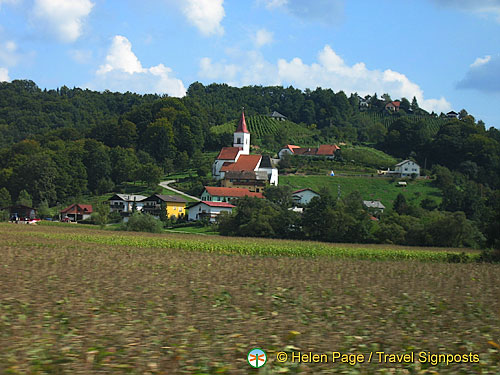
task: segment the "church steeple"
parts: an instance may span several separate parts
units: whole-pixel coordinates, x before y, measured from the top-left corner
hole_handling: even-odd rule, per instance
[[[247,128],[244,112],[244,108],[243,107],[242,111],[238,126],[236,132],[239,133],[249,133],[248,129]]]
[[[245,155],[249,155],[250,145],[250,134],[247,128],[244,112],[244,108],[243,108],[236,132],[234,133],[234,137],[233,146],[241,148],[242,150],[241,154]]]

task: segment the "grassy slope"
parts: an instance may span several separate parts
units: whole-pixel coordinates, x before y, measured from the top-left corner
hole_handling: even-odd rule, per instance
[[[500,335],[500,266],[480,264],[452,264],[391,261],[374,262],[351,259],[224,255],[202,251],[183,251],[171,246],[151,247],[154,241],[182,237],[175,235],[122,234],[129,243],[112,242],[115,234],[70,226],[66,228],[0,224],[0,231],[0,374],[89,374],[93,373],[164,374],[242,374],[257,373],[245,362],[249,349],[260,347],[268,353],[268,362],[260,373],[328,374],[335,373],[390,374],[496,374],[500,369],[498,339]],[[375,354],[373,362],[352,366],[347,363],[277,363],[275,354],[280,351],[297,352],[328,353],[335,351],[367,355],[377,351],[399,354],[424,351],[455,354],[472,353],[479,355],[481,364],[462,363],[445,365],[379,363]],[[103,237],[109,239],[106,244],[91,241]]]
[[[396,182],[391,182],[392,179],[376,177],[346,177],[285,175],[279,175],[279,185],[287,185],[295,189],[310,188],[318,192],[323,188],[330,190],[332,194],[337,195],[339,184],[341,188],[341,195],[345,196],[356,190],[360,192],[364,200],[380,200],[387,207],[392,207],[394,201],[397,195],[401,193],[406,197],[407,201],[418,203],[424,198],[429,197],[439,202],[441,201],[440,190],[432,186],[430,180],[421,180],[409,181],[406,188],[398,187]]]

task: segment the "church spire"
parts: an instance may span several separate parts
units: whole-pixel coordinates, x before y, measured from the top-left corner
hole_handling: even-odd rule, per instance
[[[242,108],[241,119],[240,117],[239,123],[237,128],[236,133],[249,133],[248,129],[247,128],[244,112],[244,108]]]

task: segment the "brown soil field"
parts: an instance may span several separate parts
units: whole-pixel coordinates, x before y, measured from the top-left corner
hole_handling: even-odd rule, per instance
[[[76,241],[73,237],[80,233],[112,236],[114,233],[88,229],[15,225],[0,225],[0,374],[339,374],[500,374],[500,265],[482,264],[456,264],[410,261],[377,261],[349,259],[227,255],[165,248],[149,248]],[[256,347],[266,350],[268,361],[261,369],[253,369],[247,362],[247,352]],[[297,363],[290,360],[299,353],[328,354],[327,363]],[[332,351],[363,356],[365,362],[354,365],[333,360]],[[392,357],[379,360],[378,352],[401,355],[414,353],[414,360],[400,363]],[[445,356],[433,358],[441,363],[429,364],[430,354],[451,354],[457,363],[443,363]],[[166,237],[170,235],[146,235],[135,233],[127,234],[132,239]],[[287,352],[288,362],[280,363],[277,359],[278,352]],[[41,232],[49,235],[45,237],[29,235]],[[51,238],[51,234],[65,234]]]

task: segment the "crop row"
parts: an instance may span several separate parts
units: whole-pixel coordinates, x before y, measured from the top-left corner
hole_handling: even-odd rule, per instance
[[[446,252],[426,250],[388,249],[370,248],[355,248],[323,243],[300,241],[290,241],[224,238],[219,237],[209,238],[204,237],[199,239],[194,237],[150,237],[123,235],[112,235],[96,233],[90,234],[82,234],[72,233],[71,238],[75,242],[92,243],[110,246],[126,246],[140,248],[169,248],[212,253],[264,256],[316,257],[321,256],[327,256],[344,259],[349,258],[371,260],[412,260],[438,262],[446,262],[449,256]],[[63,239],[68,238],[68,234],[60,233],[29,232],[25,235],[50,239]]]

